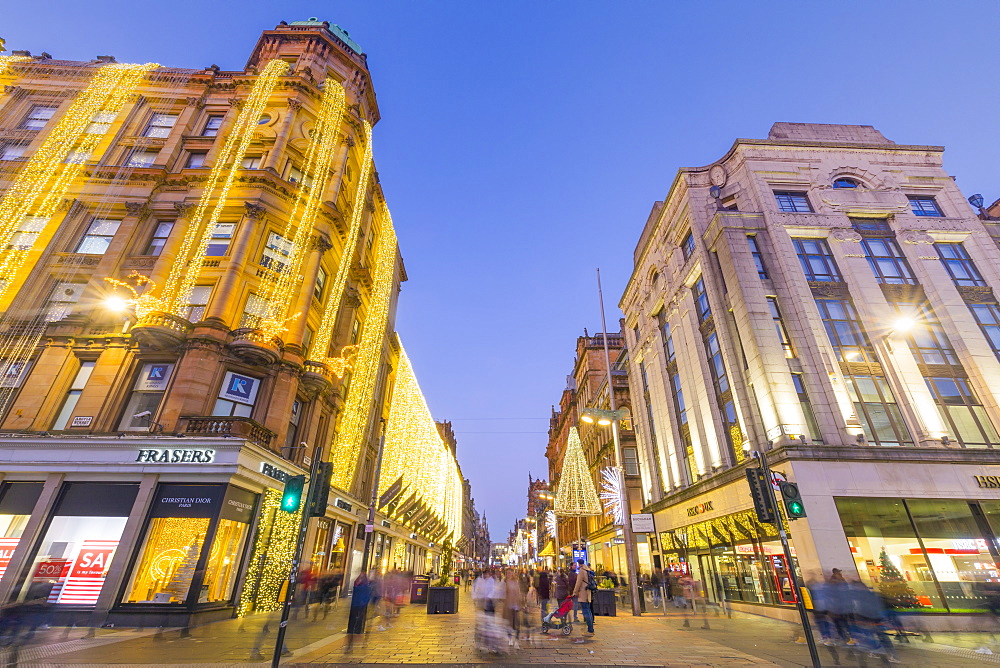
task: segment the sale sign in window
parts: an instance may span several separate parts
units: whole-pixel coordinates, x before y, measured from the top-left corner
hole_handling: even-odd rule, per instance
[[[106,574],[119,541],[84,540],[72,566],[68,577],[62,585],[56,602],[64,604],[95,605],[105,581]]]
[[[0,576],[1,578],[6,571],[15,549],[19,542],[19,538],[0,538]]]

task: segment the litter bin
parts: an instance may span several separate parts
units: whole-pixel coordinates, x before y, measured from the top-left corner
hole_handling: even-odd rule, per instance
[[[426,604],[427,600],[430,577],[426,575],[415,575],[412,580],[410,596],[410,603],[422,604]]]

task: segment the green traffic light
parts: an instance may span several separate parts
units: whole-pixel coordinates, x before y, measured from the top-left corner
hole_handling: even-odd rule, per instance
[[[789,502],[787,506],[789,513],[793,516],[798,517],[804,514],[804,510],[803,505],[799,502]]]
[[[286,479],[281,502],[281,510],[288,512],[296,512],[300,507],[305,478],[301,476],[293,476]]]

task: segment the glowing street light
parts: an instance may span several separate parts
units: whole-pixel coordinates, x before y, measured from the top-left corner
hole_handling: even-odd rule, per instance
[[[103,306],[108,310],[117,313],[123,313],[128,310],[129,304],[126,299],[118,295],[112,295],[103,300]]]

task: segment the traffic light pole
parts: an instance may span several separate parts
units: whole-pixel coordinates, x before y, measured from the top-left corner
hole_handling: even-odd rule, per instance
[[[309,514],[308,503],[304,499],[309,499],[308,495],[304,494],[300,504],[301,517],[298,536],[290,570],[289,581],[283,606],[272,659],[272,668],[279,668],[281,653],[283,647],[290,610],[293,602],[300,560],[305,541],[308,526]],[[319,463],[318,448],[313,454],[310,469],[309,483],[311,493],[313,487],[317,482],[317,471]]]
[[[763,452],[753,451],[751,455],[759,460],[761,469],[766,477],[767,482],[764,493],[768,495],[770,502],[775,514],[775,522],[784,553],[788,575],[794,589],[793,593],[806,641],[814,668],[822,668],[815,640],[813,636],[807,610],[804,603],[802,593],[803,586],[798,576],[791,552],[788,537],[778,504],[773,483],[773,475]]]

